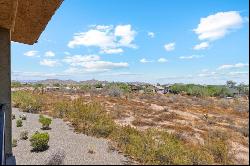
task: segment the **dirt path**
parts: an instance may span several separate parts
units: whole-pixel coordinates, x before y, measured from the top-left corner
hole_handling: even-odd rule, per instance
[[[76,134],[73,129],[60,119],[54,119],[51,126],[52,130],[46,131],[50,134],[49,148],[47,151],[38,153],[31,152],[32,146],[31,148],[29,140],[24,141],[19,139],[20,132],[27,130],[29,132],[29,136],[33,134],[36,131],[41,131],[41,126],[38,121],[39,115],[26,113],[27,119],[26,121],[23,121],[23,127],[19,128],[16,127],[16,121],[20,115],[24,114],[23,113],[14,108],[12,113],[16,115],[16,119],[12,121],[13,127],[13,138],[18,140],[17,147],[13,148],[13,152],[16,159],[16,165],[44,165],[48,164],[51,158],[53,157],[62,159],[62,164],[73,165],[79,164],[80,165],[117,165],[128,164],[129,162],[127,158],[115,151],[111,150],[111,149],[107,140],[87,136],[83,134]]]

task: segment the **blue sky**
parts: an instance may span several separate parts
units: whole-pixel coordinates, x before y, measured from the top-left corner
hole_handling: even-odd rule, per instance
[[[249,77],[249,37],[249,2],[244,0],[149,0],[65,0],[40,37],[38,43],[31,46],[12,42],[12,80],[36,80],[56,78],[63,79],[84,80],[93,79],[113,81],[141,81],[153,83],[175,83],[173,82],[208,84],[223,84],[228,80],[248,83]]]

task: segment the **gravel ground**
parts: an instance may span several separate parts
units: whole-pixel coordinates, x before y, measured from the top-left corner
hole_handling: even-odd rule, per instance
[[[37,152],[31,152],[32,146],[31,148],[29,140],[20,140],[20,133],[25,130],[29,132],[29,136],[33,134],[35,131],[39,131],[44,132],[40,128],[41,126],[38,121],[39,115],[26,113],[27,119],[26,121],[23,121],[23,127],[19,128],[16,127],[16,121],[20,115],[25,114],[21,112],[14,108],[12,113],[16,115],[16,119],[12,121],[13,127],[13,138],[18,140],[17,147],[13,147],[13,155],[15,156],[17,165],[48,165],[51,161],[60,163],[62,159],[62,164],[69,165],[118,165],[131,164],[128,159],[121,154],[116,151],[112,151],[107,140],[87,136],[83,134],[78,134],[73,131],[73,129],[60,119],[53,119],[51,126],[51,130],[46,131],[50,134],[49,149],[44,152],[35,153]]]

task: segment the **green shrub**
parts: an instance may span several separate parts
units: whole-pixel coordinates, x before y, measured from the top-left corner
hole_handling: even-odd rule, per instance
[[[168,165],[199,164],[209,164],[213,163],[213,159],[212,155],[202,149],[196,149],[192,147],[187,146],[174,136],[166,132],[154,130],[148,130],[144,132],[140,131],[129,126],[125,127],[122,127],[112,133],[111,137],[117,144],[118,148],[122,150],[124,153],[134,157],[135,159],[144,164]]]
[[[17,81],[13,81],[12,83],[11,81],[11,87],[14,88],[22,87],[22,84],[21,83]]]
[[[37,132],[33,135],[32,136],[30,140],[32,148],[33,146],[33,151],[43,151],[48,149],[49,135],[48,133],[41,133]]]
[[[20,133],[20,139],[23,140],[27,140],[28,138],[28,131],[24,131]]]
[[[65,100],[61,100],[63,101],[59,101],[54,104],[53,109],[53,115],[58,118],[64,118],[69,117],[69,104],[68,104],[69,102]]]
[[[21,118],[20,120],[19,118],[16,122],[16,127],[22,127],[23,125]]]
[[[17,147],[17,139],[13,139],[12,142],[12,147]]]
[[[42,129],[44,130],[48,130],[51,128],[49,127],[52,122],[52,119],[44,117],[45,116],[41,115],[39,117],[39,121],[42,125]]]
[[[100,104],[96,103],[91,103],[87,104],[81,99],[77,99],[71,103],[68,109],[69,109],[69,117],[71,120],[77,131],[80,131],[84,133],[89,135],[93,135],[99,137],[107,137],[111,134],[115,127],[115,124],[111,117],[106,114],[106,113],[103,109]]]
[[[232,164],[232,158],[230,155],[229,151],[229,147],[227,141],[229,137],[226,133],[218,130],[214,130],[216,131],[210,131],[208,134],[206,142],[205,140],[205,145],[204,147],[209,153],[213,155],[214,161],[217,163],[224,164],[222,165]]]
[[[17,92],[13,92],[12,94],[13,106],[19,108],[20,108],[25,112],[37,113],[41,111],[42,105],[42,100],[41,96],[36,95],[31,93],[32,92],[18,91]]]

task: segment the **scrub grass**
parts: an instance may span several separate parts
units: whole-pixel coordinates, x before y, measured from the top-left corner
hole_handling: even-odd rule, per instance
[[[71,123],[76,131],[88,135],[98,137],[107,138],[111,140],[116,147],[125,154],[142,164],[169,165],[167,164],[176,165],[217,164],[232,164],[231,159],[233,158],[229,156],[229,148],[227,144],[227,138],[221,137],[221,134],[217,133],[210,135],[204,145],[192,145],[184,142],[174,135],[170,134],[163,130],[149,129],[145,131],[140,131],[130,126],[121,126],[115,123],[111,115],[106,112],[104,107],[99,103],[94,101],[87,102],[82,98],[71,100],[65,97],[56,97],[43,95],[33,94],[29,92],[22,92],[16,93],[13,97],[13,101],[15,104],[23,109],[27,107],[27,105],[34,105],[39,111],[49,113],[51,116],[65,119]],[[39,107],[36,106],[36,102],[38,102]],[[29,99],[23,99],[27,97]]]

